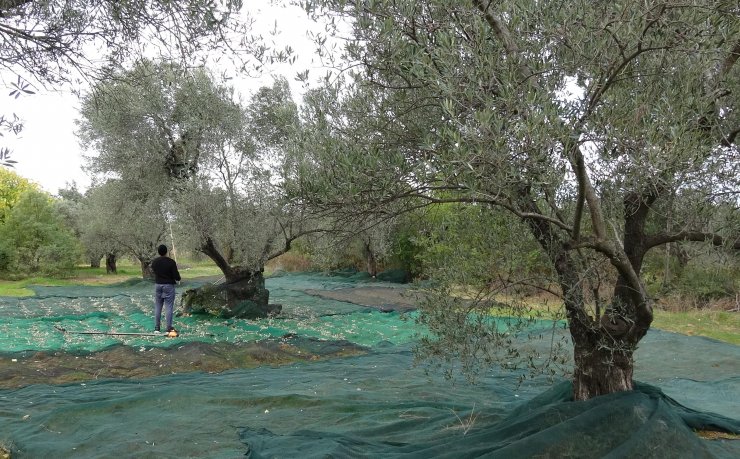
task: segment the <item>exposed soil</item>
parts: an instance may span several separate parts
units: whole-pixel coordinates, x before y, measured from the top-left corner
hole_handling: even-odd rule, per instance
[[[406,287],[358,287],[333,290],[317,290],[311,289],[303,291],[307,294],[327,299],[331,299],[374,308],[386,312],[394,311],[403,312],[415,310],[423,294]]]
[[[0,355],[0,388],[17,388],[33,384],[62,384],[108,378],[144,378],[161,375],[201,371],[215,373],[241,368],[252,368],[264,365],[282,365],[300,361],[325,359],[366,353],[366,348],[344,341],[323,341],[299,337],[290,335],[281,339],[244,343],[217,343],[213,344],[198,342],[179,344],[167,348],[153,347],[133,347],[117,345],[98,352],[84,353],[29,351]]]

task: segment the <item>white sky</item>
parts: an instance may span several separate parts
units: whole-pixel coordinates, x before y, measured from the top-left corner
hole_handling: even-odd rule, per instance
[[[34,95],[25,95],[15,99],[7,95],[12,90],[5,85],[15,81],[15,76],[4,73],[0,77],[0,114],[9,117],[14,113],[24,120],[24,128],[18,137],[6,133],[0,140],[0,147],[8,147],[12,151],[10,159],[17,161],[15,172],[39,185],[49,193],[56,194],[59,189],[74,181],[80,190],[88,189],[91,180],[83,170],[83,154],[91,154],[82,150],[75,135],[75,121],[78,117],[79,101],[69,90],[58,90],[54,92],[39,92]],[[297,8],[287,9],[276,7],[264,6],[259,8],[250,7],[257,22],[256,26],[267,38],[267,31],[275,29],[276,22],[280,34],[273,39],[283,46],[287,43],[298,52],[299,60],[291,67],[284,65],[272,72],[284,74],[293,87],[294,96],[298,95],[299,83],[294,80],[296,73],[311,67],[311,76],[316,77],[325,73],[312,56],[313,46],[306,34],[308,29],[321,30],[319,26],[310,22],[303,11]],[[267,73],[259,79],[231,80],[229,84],[254,90],[271,82],[271,74]]]

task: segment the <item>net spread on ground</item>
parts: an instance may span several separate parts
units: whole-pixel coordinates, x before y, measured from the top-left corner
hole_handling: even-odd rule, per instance
[[[637,390],[573,403],[569,381],[534,378],[519,384],[519,373],[491,369],[473,384],[460,377],[450,381],[414,366],[412,348],[420,330],[414,319],[415,295],[407,286],[348,276],[293,274],[266,279],[272,302],[283,305],[280,316],[259,320],[175,317],[180,336],[77,334],[83,332],[151,333],[153,325],[152,284],[142,281],[102,287],[37,287],[32,298],[0,298],[0,446],[14,457],[195,457],[226,458],[387,457],[391,458],[470,457],[740,457],[740,442],[725,434],[711,440],[694,433],[701,430],[740,434],[740,348],[719,341],[652,330],[642,342],[637,354]],[[206,281],[190,281],[179,288],[177,295]],[[546,339],[530,346],[548,346]]]

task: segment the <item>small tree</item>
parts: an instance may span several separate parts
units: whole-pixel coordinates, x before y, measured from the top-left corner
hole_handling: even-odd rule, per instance
[[[395,219],[382,218],[368,219],[358,218],[352,221],[324,219],[318,226],[323,229],[306,239],[312,260],[317,265],[326,269],[351,266],[363,269],[374,279],[380,270],[389,261],[397,223]]]
[[[67,226],[72,229],[75,236],[81,242],[84,249],[86,259],[89,260],[91,268],[99,268],[101,259],[105,253],[105,248],[99,246],[96,240],[89,237],[90,232],[85,233],[84,229],[87,223],[82,220],[82,213],[85,197],[77,188],[77,184],[73,182],[68,184],[64,189],[58,189],[56,205],[60,214],[64,219]]]

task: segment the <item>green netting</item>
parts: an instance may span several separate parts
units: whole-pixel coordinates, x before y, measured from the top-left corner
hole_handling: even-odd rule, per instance
[[[518,374],[493,370],[482,375],[475,386],[458,377],[454,382],[431,376],[413,366],[412,345],[417,326],[398,312],[382,313],[378,307],[398,298],[398,286],[343,276],[309,274],[266,279],[272,302],[283,304],[284,316],[256,321],[177,317],[180,338],[65,335],[54,328],[55,324],[70,330],[148,331],[151,327],[151,284],[139,283],[109,287],[37,289],[39,296],[22,299],[0,298],[0,407],[0,445],[17,457],[200,457],[217,458],[250,457],[419,457],[740,457],[740,441],[700,439],[692,430],[707,429],[739,433],[740,349],[712,340],[652,330],[642,342],[635,373],[640,390],[579,402],[569,401],[569,382],[552,385],[546,378],[536,378],[518,386]],[[350,288],[357,288],[357,304],[323,298],[319,293],[352,300]],[[549,339],[531,346],[545,346]]]
[[[121,285],[102,287],[35,287],[36,296],[23,298],[0,298],[0,350],[7,352],[34,350],[96,351],[121,343],[132,346],[170,346],[175,342],[203,341],[208,342],[243,342],[282,337],[288,334],[332,340],[348,340],[361,345],[371,346],[384,340],[398,344],[407,342],[412,338],[414,331],[412,325],[400,322],[398,316],[383,314],[376,308],[327,299],[304,293],[304,289],[334,290],[363,285],[341,278],[312,275],[290,275],[269,280],[272,302],[283,304],[280,318],[258,321],[217,319],[200,316],[175,318],[176,326],[182,335],[175,340],[149,337],[61,334],[56,327],[72,332],[89,331],[146,333],[153,329],[152,283],[144,281],[132,282]],[[189,281],[178,287],[178,298],[187,288],[195,288],[203,283]]]

